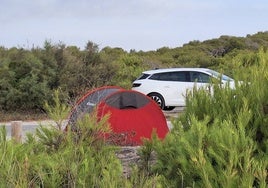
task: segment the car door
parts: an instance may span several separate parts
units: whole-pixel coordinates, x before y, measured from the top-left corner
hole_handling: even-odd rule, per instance
[[[163,97],[165,98],[166,106],[184,106],[185,104],[185,97],[186,91],[185,93],[188,84],[190,80],[189,72],[187,71],[176,71],[172,72],[165,73],[165,75],[166,73],[165,91],[163,92],[165,96]]]
[[[184,73],[186,76],[186,81],[178,81],[177,86],[178,86],[177,91],[178,91],[177,96],[177,102],[181,105],[185,105],[185,101],[186,97],[188,91],[190,91],[195,87],[199,88],[204,87],[204,88],[209,90],[210,89],[209,87],[210,79],[211,79],[210,75],[206,74],[202,72],[196,71],[184,71]]]
[[[199,88],[204,87],[204,88],[210,90],[209,85],[211,77],[211,76],[205,73],[197,71],[177,71],[173,72],[169,72],[164,74],[165,76],[165,84],[163,93],[165,93],[164,97],[166,102],[166,106],[185,106],[185,99],[188,91],[193,89],[195,87]]]
[[[208,74],[202,72],[196,71],[191,71],[189,72],[190,76],[190,80],[191,86],[192,89],[195,85],[198,89],[203,88],[208,90],[210,89],[209,84],[211,81],[212,77]]]

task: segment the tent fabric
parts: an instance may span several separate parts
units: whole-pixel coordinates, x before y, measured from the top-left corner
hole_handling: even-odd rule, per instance
[[[162,111],[152,99],[143,94],[133,90],[126,90],[116,86],[106,86],[89,92],[79,100],[77,104],[72,111],[69,120],[72,131],[75,130],[75,124],[77,120],[87,114],[90,114],[94,108],[97,112],[97,116],[99,120],[107,115],[109,116],[108,121],[113,132],[105,135],[104,136],[107,142],[117,145],[131,146],[136,145],[142,145],[143,141],[143,138],[150,139],[154,131],[160,139],[164,139],[169,130],[167,124],[165,117]]]
[[[105,86],[93,90],[86,93],[83,97],[79,99],[75,106],[72,110],[69,119],[68,124],[71,125],[72,128],[76,127],[74,126],[78,119],[82,118],[84,115],[92,112],[97,104],[103,99],[112,93],[123,89],[117,86]]]
[[[100,102],[97,109],[98,113],[98,117],[102,117],[107,114],[110,114],[109,123],[113,126],[111,126],[113,133],[112,141],[116,144],[131,145],[141,145],[143,138],[150,139],[154,130],[160,139],[163,139],[169,130],[166,121],[165,117],[163,113],[156,103],[146,96],[138,92],[134,91],[124,90],[126,91],[119,91],[112,94],[104,100]]]

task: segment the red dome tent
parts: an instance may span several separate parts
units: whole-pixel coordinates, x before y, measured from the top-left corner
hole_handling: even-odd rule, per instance
[[[72,112],[69,121],[72,127],[74,127],[76,122],[83,114],[92,112],[93,108],[90,104],[94,103],[97,111],[98,118],[102,118],[107,114],[109,114],[109,118],[108,120],[112,129],[112,133],[106,137],[115,144],[122,145],[138,145],[142,144],[142,138],[150,139],[154,130],[160,139],[163,139],[169,130],[166,121],[165,117],[163,113],[156,103],[148,97],[136,91],[130,90],[125,90],[118,87],[109,86],[111,87],[103,87],[88,93],[83,97],[81,98]]]

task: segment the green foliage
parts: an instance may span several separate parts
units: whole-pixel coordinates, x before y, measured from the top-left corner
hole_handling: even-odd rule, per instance
[[[217,120],[211,124],[208,119],[200,121],[193,116],[189,120],[191,123],[191,128],[180,132],[176,130],[171,134],[163,144],[158,144],[156,148],[158,152],[159,161],[155,167],[158,173],[163,174],[169,181],[171,187],[187,187],[191,186],[202,187],[252,187],[256,183],[255,178],[256,178],[255,174],[263,171],[256,169],[254,162],[265,161],[264,159],[260,160],[254,159],[255,144],[250,136],[246,135],[244,125],[249,120],[246,108],[245,112],[241,112],[240,118],[234,123],[229,119],[222,121]],[[177,126],[182,126],[182,124],[174,124]]]
[[[103,61],[98,52],[98,46],[91,42],[89,42],[86,50],[82,51],[73,51],[76,49],[71,48],[67,48],[63,49],[62,62],[62,68],[59,72],[59,84],[63,90],[69,95],[71,99],[75,99],[79,97],[83,94],[88,90],[92,88],[99,87],[105,85],[109,85],[116,69],[109,63]]]
[[[134,55],[123,55],[116,61],[114,63],[117,68],[117,74],[114,76],[113,81],[114,84],[122,87],[130,89],[132,85],[131,85],[133,80],[134,81],[141,73],[143,69],[142,62],[142,61],[138,56]]]
[[[37,148],[42,148],[42,152],[40,151],[35,153],[36,164],[32,164],[32,168],[36,175],[39,175],[38,181],[47,187],[84,187],[93,186],[102,187],[107,186],[116,187],[122,183],[121,179],[122,169],[119,161],[115,155],[116,148],[104,144],[103,140],[99,138],[95,138],[98,130],[94,130],[102,125],[97,126],[94,119],[86,119],[81,123],[79,125],[79,129],[88,131],[84,132],[80,131],[79,133],[69,131],[65,133],[53,128],[47,128],[43,126],[37,131],[37,136],[39,139],[38,144],[34,146]],[[27,144],[31,144],[32,142],[27,141]],[[40,162],[44,159],[44,162]]]
[[[1,127],[0,134],[0,187],[101,187],[138,187],[157,187],[161,188],[161,176],[149,176],[138,170],[134,170],[132,176],[128,179],[123,176],[123,171],[121,163],[116,154],[118,148],[105,142],[102,135],[110,132],[110,128],[107,122],[108,117],[98,120],[96,114],[92,114],[79,121],[76,125],[76,132],[68,128],[63,131],[61,126],[52,124],[50,125],[40,125],[35,134],[28,134],[26,140],[22,143],[17,143],[12,140],[7,140],[6,130],[4,126]],[[62,122],[65,117],[68,107],[60,102],[57,90],[56,91],[53,105],[45,104],[50,117],[55,119],[56,123]],[[134,166],[133,169],[138,168]]]
[[[64,122],[62,121],[66,119],[67,119],[68,115],[69,115],[70,109],[67,105],[60,100],[60,90],[55,90],[53,100],[53,104],[50,105],[48,102],[49,101],[46,101],[44,107],[47,112],[49,118],[53,120],[56,124],[58,129],[61,130],[62,130]]]
[[[9,57],[3,60],[0,66],[0,89],[1,87],[0,97],[1,107],[5,110],[9,110],[18,108],[26,110],[24,109],[42,108],[42,104],[48,97],[50,91],[47,84],[47,81],[42,78],[41,72],[43,68],[42,64],[33,54],[28,51],[24,50],[18,50],[12,49],[9,53]]]
[[[164,142],[155,142],[154,147],[158,157],[158,161],[154,167],[155,172],[164,176],[168,181],[169,187],[267,187],[267,170],[268,166],[267,149],[267,103],[268,93],[267,89],[268,77],[268,53],[262,50],[260,50],[256,57],[257,59],[255,64],[248,67],[241,66],[238,78],[243,78],[242,82],[237,81],[235,89],[232,89],[228,86],[217,85],[212,83],[211,88],[213,88],[210,93],[203,89],[189,92],[186,99],[186,108],[183,114],[178,118],[173,121],[173,128],[170,134],[166,138]]]

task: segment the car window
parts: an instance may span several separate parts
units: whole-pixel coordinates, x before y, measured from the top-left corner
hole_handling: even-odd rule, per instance
[[[152,75],[149,79],[154,80],[168,81],[168,79],[169,75],[166,73],[156,73]]]
[[[211,82],[210,81],[210,76],[207,74],[199,72],[191,71],[193,72],[190,72],[191,83],[192,82],[207,83]]]
[[[168,81],[178,81],[185,82],[189,81],[187,72],[185,71],[176,71],[178,72],[173,72],[157,73],[152,75],[149,79],[153,80]]]
[[[143,74],[136,79],[139,80],[145,79],[151,75],[149,74],[144,74],[146,73]]]
[[[220,73],[216,71],[208,69],[207,72],[208,72],[214,76],[216,78],[220,78],[225,81],[232,81],[234,80],[226,75]]]

